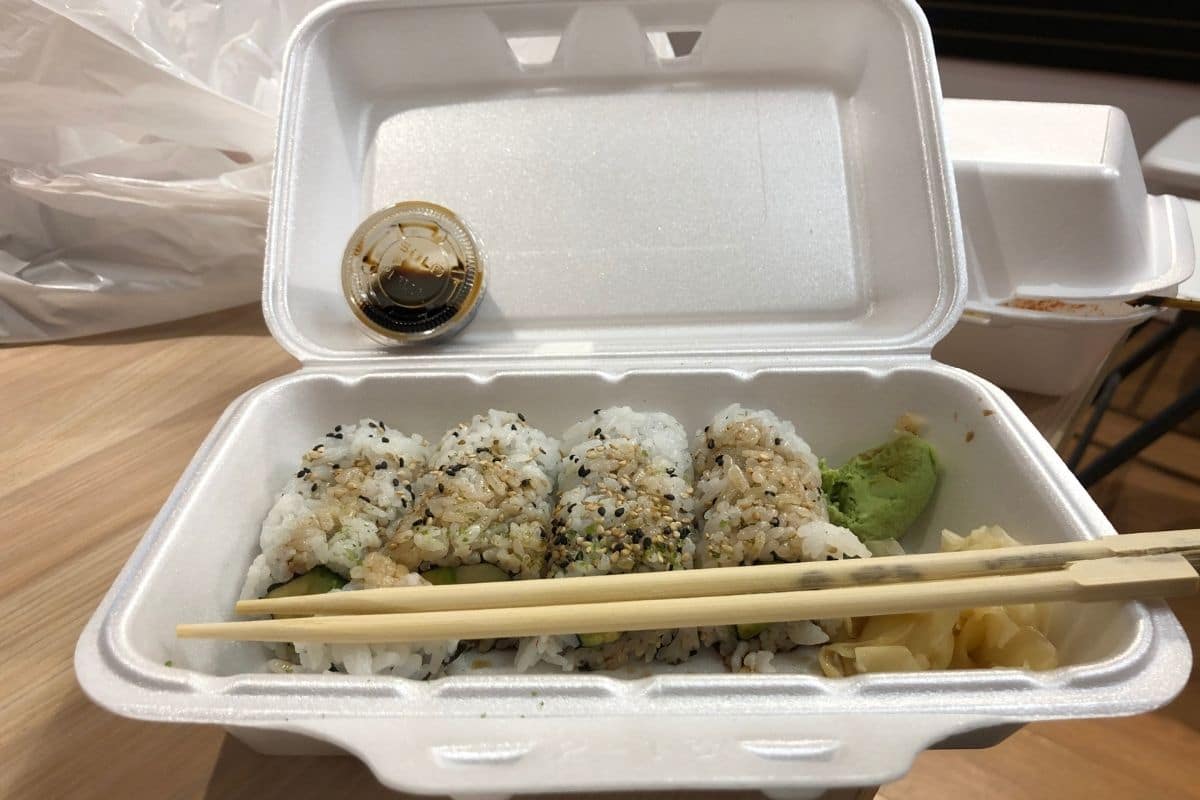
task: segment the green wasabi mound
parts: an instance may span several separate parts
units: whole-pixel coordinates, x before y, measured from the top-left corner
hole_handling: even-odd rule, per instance
[[[931,445],[923,439],[910,433],[902,433],[890,442],[857,455],[839,469],[831,469],[822,463],[822,482],[827,501],[830,521],[851,531],[864,541],[901,538],[930,502],[938,480],[936,454]]]

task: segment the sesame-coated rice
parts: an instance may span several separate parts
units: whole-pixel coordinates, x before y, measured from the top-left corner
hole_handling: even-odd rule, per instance
[[[411,570],[485,562],[495,564],[516,577],[540,577],[545,557],[545,534],[549,527],[552,497],[561,458],[558,443],[514,413],[492,410],[450,430],[437,444],[434,468],[421,477],[414,487],[416,502],[396,523],[383,550],[389,558]]]

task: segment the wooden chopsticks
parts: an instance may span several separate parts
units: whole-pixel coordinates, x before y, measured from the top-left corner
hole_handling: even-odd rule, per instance
[[[631,600],[779,592],[1039,571],[1062,568],[1072,562],[1110,557],[1193,551],[1200,553],[1200,529],[1111,536],[1096,540],[948,553],[919,554],[824,562],[814,562],[583,577],[566,580],[534,580],[456,585],[405,587],[242,601],[235,604],[238,614],[370,614],[613,602]]]
[[[241,613],[334,614],[330,616],[177,626],[179,637],[267,641],[402,642],[638,630],[916,612],[936,609],[1063,600],[1086,601],[1144,599],[1195,592],[1200,580],[1187,558],[1200,556],[1200,529],[1125,535],[1092,541],[818,563],[791,564],[578,578],[385,589],[239,602],[236,609]]]
[[[845,617],[925,611],[939,609],[1067,600],[1085,602],[1174,596],[1196,591],[1200,578],[1184,556],[1173,554],[1082,561],[1054,571],[800,591],[560,605],[406,613],[348,615],[177,626],[181,638],[214,638],[254,641],[306,641],[336,643],[420,642],[453,639],[500,638],[554,634],[574,634]]]

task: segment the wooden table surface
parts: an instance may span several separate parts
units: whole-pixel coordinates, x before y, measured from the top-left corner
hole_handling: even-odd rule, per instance
[[[236,395],[298,366],[267,334],[257,307],[246,307],[173,324],[60,344],[0,349],[0,415],[10,436],[2,459],[0,584],[0,797],[152,797],[271,798],[392,797],[352,758],[275,758],[258,755],[215,728],[142,723],[118,718],[92,705],[78,689],[71,662],[77,636],[217,416]],[[1182,700],[1162,712],[1128,719],[1030,725],[1000,746],[984,751],[945,751],[922,754],[909,777],[881,789],[881,798],[995,797],[1014,798],[1159,798],[1200,796],[1200,742],[1195,681]],[[751,798],[758,793],[687,795],[690,797]],[[1196,605],[1176,607],[1195,621]]]

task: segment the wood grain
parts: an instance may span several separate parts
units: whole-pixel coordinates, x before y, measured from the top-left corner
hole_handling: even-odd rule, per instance
[[[0,687],[0,797],[266,798],[397,797],[379,787],[365,767],[352,758],[262,757],[214,728],[150,724],[119,719],[92,705],[78,689],[71,663],[78,633],[217,417],[234,397],[262,382],[297,366],[267,334],[257,307],[246,307],[186,321],[62,344],[0,349],[0,412],[10,439],[0,461],[0,508],[4,510],[0,541]],[[936,751],[921,756],[909,776],[879,791],[886,800],[952,797],[1041,798],[1200,798],[1200,681],[1194,679],[1180,700],[1158,713],[1125,719],[1031,725],[989,751]],[[1194,421],[1140,460],[1111,475],[1094,492],[1121,531],[1195,526],[1200,519],[1200,495],[1193,470],[1200,457]],[[1152,411],[1192,377],[1200,358],[1200,337],[1188,334],[1162,362],[1117,395],[1122,415],[1101,430],[1107,439]],[[1174,604],[1195,642],[1200,632],[1200,602],[1192,598]],[[656,798],[748,800],[757,793],[704,794],[672,792]]]

